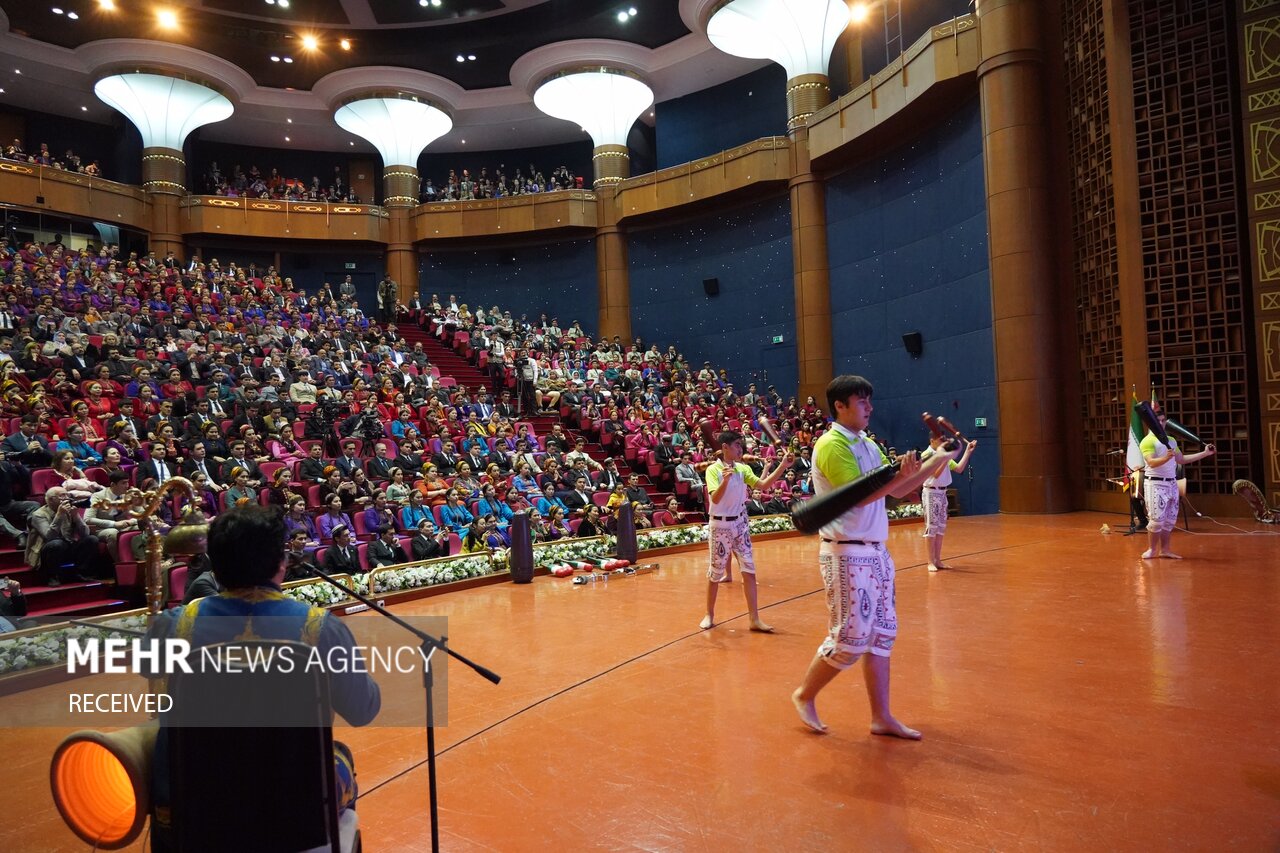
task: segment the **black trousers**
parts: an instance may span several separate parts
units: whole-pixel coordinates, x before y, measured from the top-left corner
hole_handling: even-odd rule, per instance
[[[55,577],[61,581],[73,575],[82,575],[90,571],[97,561],[100,542],[96,536],[88,535],[74,542],[60,539],[47,541],[41,550],[39,558],[41,571],[48,577]]]

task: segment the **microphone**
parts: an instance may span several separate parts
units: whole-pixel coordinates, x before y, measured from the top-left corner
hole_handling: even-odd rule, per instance
[[[1110,451],[1105,455],[1121,455],[1127,452],[1125,449],[1118,449]]]

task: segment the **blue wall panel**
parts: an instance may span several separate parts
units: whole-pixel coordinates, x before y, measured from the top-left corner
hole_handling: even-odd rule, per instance
[[[767,136],[786,135],[785,73],[779,65],[772,65],[717,86],[657,104],[655,126],[657,153],[657,168],[664,168],[684,163]]]
[[[757,380],[775,384],[783,395],[793,395],[797,379],[789,206],[785,196],[714,214],[692,223],[629,234],[629,257],[633,332],[645,340],[674,345],[697,367],[705,361],[728,370],[735,385]],[[702,280],[719,278],[720,295],[707,297]],[[774,335],[784,335],[784,344],[771,344]]]
[[[976,98],[910,143],[828,181],[827,203],[832,294],[833,349],[836,371],[864,374],[876,387],[872,430],[897,448],[922,447],[927,439],[918,417],[923,410],[944,414],[980,443],[971,480],[963,474],[955,484],[966,513],[997,511],[998,437],[985,197],[980,116]],[[923,355],[914,359],[903,347],[902,335],[912,330],[923,334]],[[975,430],[974,419],[987,418],[988,428]]]
[[[598,295],[596,285],[596,255],[594,239],[565,241],[532,247],[431,252],[422,263],[420,292],[424,303],[435,293],[445,300],[452,293],[473,310],[481,304],[487,309],[495,304],[517,316],[527,314],[535,319],[544,312],[559,319],[563,328],[577,319],[585,332],[594,336],[598,325]]]

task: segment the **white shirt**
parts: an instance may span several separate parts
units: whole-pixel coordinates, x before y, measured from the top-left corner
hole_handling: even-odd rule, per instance
[[[745,508],[749,488],[757,483],[758,479],[750,468],[742,463],[736,463],[733,470],[737,475],[730,478],[719,500],[714,500],[714,494],[720,488],[725,469],[722,463],[717,462],[708,467],[706,474],[706,490],[709,500],[711,515],[732,518],[742,514]],[[716,523],[714,516],[711,523]]]
[[[880,449],[862,431],[855,433],[834,422],[830,431],[819,438],[813,458],[812,485],[815,496],[821,496],[835,489],[822,471],[821,464],[825,456],[821,446],[824,442],[843,441],[852,453],[863,475],[867,474],[884,464]],[[888,521],[884,497],[874,502],[850,510],[821,528],[821,538],[835,541],[858,540],[869,542],[885,542],[888,535]]]

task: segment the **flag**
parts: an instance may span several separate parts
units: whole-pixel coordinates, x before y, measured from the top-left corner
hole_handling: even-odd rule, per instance
[[[1129,433],[1126,454],[1126,465],[1131,470],[1140,470],[1144,465],[1144,459],[1139,445],[1145,432],[1143,424],[1136,407],[1138,400],[1134,390],[1129,406]]]

